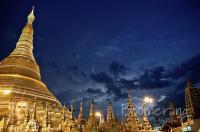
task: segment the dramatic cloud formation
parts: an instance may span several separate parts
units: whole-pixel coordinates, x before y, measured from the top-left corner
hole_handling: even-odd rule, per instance
[[[184,88],[187,80],[190,80],[195,84],[200,82],[200,69],[199,71],[200,63],[200,55],[198,55],[186,61],[185,61],[179,65],[174,67],[171,69],[166,69],[162,66],[152,67],[154,68],[149,69],[145,69],[140,75],[136,77],[132,77],[132,79],[127,79],[124,75],[129,68],[118,62],[112,62],[109,68],[109,72],[106,72],[92,73],[90,77],[95,82],[100,84],[104,84],[104,85],[106,89],[106,93],[110,95],[114,95],[114,98],[117,99],[126,98],[127,96],[126,94],[128,89],[132,88],[135,89],[141,89],[145,90],[154,89],[160,89],[170,87],[174,87],[178,90],[179,88],[182,92]],[[94,94],[96,92],[91,92],[92,90],[90,89],[86,92]],[[98,93],[100,93],[100,89],[93,89]]]

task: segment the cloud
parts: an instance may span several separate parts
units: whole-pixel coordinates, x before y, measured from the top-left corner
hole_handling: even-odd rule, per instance
[[[200,64],[200,54],[197,55],[183,62],[179,65],[175,67],[169,72],[168,77],[169,77],[177,81],[178,82],[177,87],[176,85],[177,90],[181,90],[185,87],[186,83],[186,80],[190,80],[193,84],[196,84],[200,82],[200,68],[199,70]]]
[[[167,76],[165,68],[163,66],[159,66],[151,69],[146,69],[142,75],[140,75],[138,79],[140,87],[145,89],[154,88],[163,88],[171,85],[170,84],[170,83],[168,79],[166,78]]]
[[[95,74],[93,72],[90,77],[91,77],[92,80],[96,83],[103,84],[106,89],[106,92],[109,96],[114,95],[115,100],[116,99],[119,98],[117,99],[123,98],[125,97],[121,90],[122,90],[117,83],[114,77],[113,77],[108,73],[104,72],[100,72]],[[98,92],[97,94],[99,94]],[[90,91],[91,93],[91,90]]]
[[[119,75],[124,74],[128,71],[128,68],[126,66],[115,61],[112,61],[111,65],[110,63],[109,71],[114,77],[118,77]]]
[[[166,79],[166,71],[163,66],[156,67],[151,69],[146,69],[142,74],[137,77],[139,78],[126,79],[124,76],[124,75],[129,68],[128,69],[125,65],[118,63],[120,62],[112,61],[109,67],[109,72],[106,72],[92,73],[90,77],[94,82],[99,84],[103,84],[106,89],[106,93],[110,96],[110,95],[114,95],[114,99],[119,99],[126,98],[128,89],[133,88],[137,89],[139,84],[140,86],[140,88],[143,89],[150,89],[163,88],[171,85],[168,79]]]
[[[92,94],[100,94],[101,95],[105,93],[100,89],[96,88],[98,89],[88,88],[86,91],[87,93]]]
[[[193,57],[170,69],[167,69],[163,66],[157,66],[152,68],[146,69],[139,75],[135,77],[134,75],[131,79],[130,75],[129,74],[129,79],[126,78],[126,74],[125,73],[130,69],[124,65],[119,63],[119,62],[114,61],[113,60],[109,66],[109,68],[108,72],[102,72],[96,73],[91,74],[90,78],[96,83],[101,84],[103,84],[105,88],[108,95],[115,95],[113,96],[115,99],[119,99],[126,98],[127,96],[127,90],[130,88],[145,90],[154,89],[158,89],[174,87],[176,89],[171,89],[174,90],[178,90],[174,92],[178,92],[180,90],[184,91],[183,90],[186,84],[187,79],[191,80],[194,84],[200,82],[200,54],[198,55]],[[161,100],[164,99],[164,95],[161,99]]]
[[[107,74],[109,73],[104,72],[100,72],[95,74],[93,73],[90,75],[91,79],[98,83],[109,83],[113,81],[113,79],[114,78],[110,77],[111,76]]]
[[[76,87],[80,87],[82,88],[74,89],[74,93],[78,92],[81,93],[83,92],[88,94],[88,98],[94,97],[96,98],[105,97],[109,97],[110,99],[119,100],[127,98],[127,92],[130,88],[142,90],[161,89],[174,87],[171,92],[166,94],[166,98],[174,98],[171,94],[175,92],[175,93],[182,95],[181,91],[183,92],[187,79],[191,80],[194,84],[200,82],[200,71],[198,67],[200,67],[200,54],[189,59],[170,69],[165,69],[167,68],[162,65],[145,69],[138,75],[130,75],[130,70],[127,66],[116,61],[112,61],[109,66],[107,71],[103,71],[89,74],[81,71],[76,65],[71,65],[66,63],[50,62],[40,62],[44,68],[49,69],[40,71],[48,71],[48,75],[51,76],[46,82],[51,85],[48,86],[56,87],[55,86],[59,87],[59,90],[55,89],[51,89],[60,96],[65,91],[67,82],[67,89]],[[54,82],[56,85],[53,84],[48,82]],[[83,96],[80,94],[79,97]]]

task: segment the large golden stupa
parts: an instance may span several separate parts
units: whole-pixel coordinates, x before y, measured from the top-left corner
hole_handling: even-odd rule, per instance
[[[49,91],[47,87],[41,80],[40,70],[38,65],[33,55],[33,36],[34,32],[33,27],[33,23],[35,19],[34,12],[34,7],[28,17],[28,21],[24,28],[13,52],[6,58],[0,62],[0,95],[1,93],[0,100],[0,119],[2,119],[5,115],[9,115],[12,110],[10,108],[15,108],[16,117],[15,117],[18,123],[23,122],[27,107],[28,107],[30,113],[33,113],[34,109],[33,105],[35,102],[37,111],[38,122],[43,122],[42,118],[45,112],[46,105],[48,105],[48,108],[53,110],[52,113],[53,114],[52,118],[56,123],[56,118],[60,119],[61,115],[60,109],[61,111],[62,106],[53,94]]]

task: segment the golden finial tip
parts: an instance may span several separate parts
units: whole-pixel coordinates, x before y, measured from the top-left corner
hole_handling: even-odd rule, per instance
[[[32,10],[28,17],[28,23],[31,24],[33,23],[35,19],[34,12],[34,7],[33,5]]]

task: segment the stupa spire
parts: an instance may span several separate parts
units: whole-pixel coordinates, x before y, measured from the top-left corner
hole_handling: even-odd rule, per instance
[[[131,94],[131,90],[129,90],[128,95],[128,112],[131,113],[133,112],[133,103]]]
[[[81,98],[80,105],[80,113],[79,111],[78,119],[82,119],[83,117],[83,105],[82,100]]]
[[[73,120],[74,120],[74,110],[73,103],[72,101],[70,108],[70,119]]]
[[[35,61],[34,57],[32,51],[33,53],[33,32],[34,34],[33,27],[33,23],[35,19],[34,12],[34,6],[32,10],[30,13],[27,18],[27,23],[25,27],[24,27],[20,37],[18,41],[15,49],[11,54],[10,56],[19,56],[27,58],[33,61]]]
[[[67,121],[66,120],[66,107],[64,102],[64,105],[62,109],[63,118],[63,122]]]
[[[92,117],[94,117],[94,100],[93,99],[91,100],[90,109],[89,116]]]
[[[127,128],[131,127],[129,128],[135,130],[138,128],[141,128],[141,123],[139,119],[137,117],[136,111],[135,111],[132,99],[131,92],[129,89],[128,98],[128,114],[126,118],[126,124],[125,124]]]
[[[144,103],[143,106],[143,128],[146,130],[150,130],[151,128],[151,127],[148,117],[147,112],[147,110]]]
[[[189,80],[188,79],[186,88],[191,88],[192,84],[191,86],[191,81]]]
[[[28,23],[31,24],[33,23],[35,19],[34,12],[34,7],[33,5],[32,10],[28,17]]]
[[[110,101],[108,106],[107,109],[107,121],[111,121],[116,119],[115,118],[112,107],[112,102]]]

